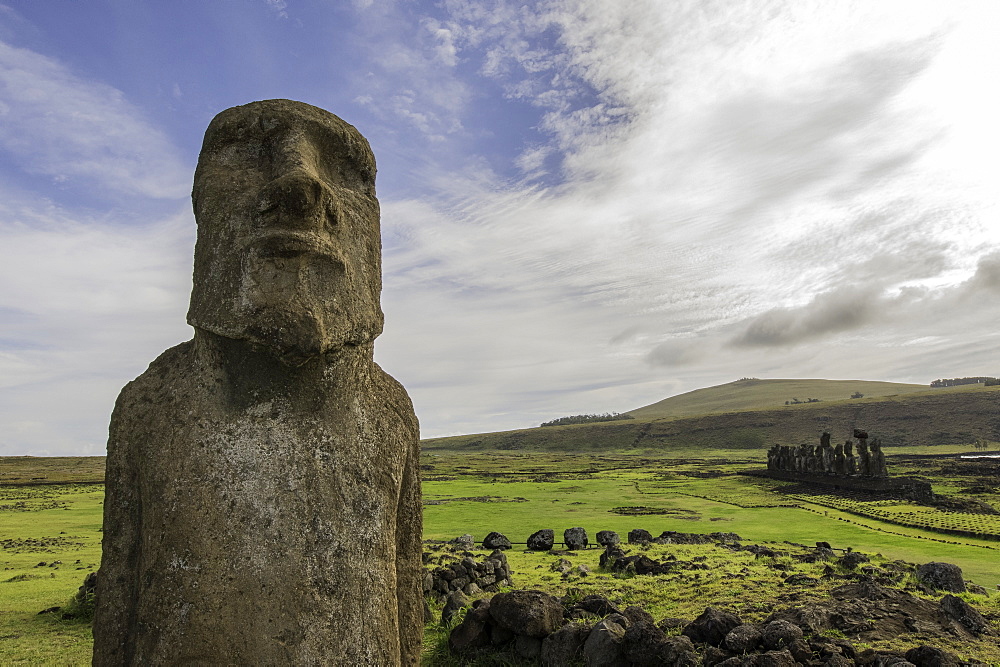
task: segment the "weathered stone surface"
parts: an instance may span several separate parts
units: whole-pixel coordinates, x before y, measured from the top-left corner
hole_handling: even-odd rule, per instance
[[[351,126],[324,110],[296,102],[270,99],[223,111],[209,125],[195,176],[193,197],[198,233],[189,321],[195,338],[166,351],[120,393],[109,428],[103,554],[94,627],[94,664],[305,664],[338,661],[344,664],[417,664],[423,622],[418,426],[405,390],[373,362],[373,341],[382,330],[379,213],[374,187],[375,163],[367,141]]]
[[[709,606],[702,614],[684,628],[682,634],[688,637],[693,641],[701,643],[707,643],[714,646],[719,646],[728,633],[736,627],[742,624],[738,616],[732,613],[717,609]]]
[[[602,617],[612,614],[620,614],[621,610],[619,609],[605,597],[594,594],[586,596],[578,602],[574,607]]]
[[[576,623],[567,623],[545,638],[542,643],[541,660],[544,665],[551,667],[566,667],[579,662],[582,658],[582,652],[583,646],[591,631],[593,626]]]
[[[616,531],[602,530],[597,533],[596,537],[597,543],[601,546],[606,547],[610,545],[618,544],[620,541],[620,537]]]
[[[965,592],[966,588],[961,568],[953,564],[941,562],[931,562],[919,566],[916,571],[916,576],[919,581],[932,588],[954,593]]]
[[[962,664],[962,660],[958,656],[954,654],[939,648],[927,645],[922,645],[908,650],[904,656],[907,661],[919,667],[957,667]]]
[[[573,550],[584,549],[588,546],[588,537],[585,529],[581,527],[575,527],[564,530],[564,543],[567,549]]]
[[[498,626],[506,628],[517,634],[541,638],[555,631],[563,623],[563,610],[558,600],[550,595],[539,591],[525,590],[517,590],[507,593],[499,593],[492,598],[490,609],[491,617]]]
[[[497,532],[491,532],[483,539],[483,549],[499,549],[503,550],[511,548],[511,543],[507,537],[501,533]]]
[[[628,535],[628,543],[632,544],[639,543],[646,543],[654,541],[651,533],[644,529],[632,529]]]
[[[862,553],[853,551],[847,553],[838,560],[838,564],[848,569],[855,569],[859,564],[871,562],[870,561],[869,557]]]
[[[448,595],[442,613],[441,624],[448,624],[455,615],[463,608],[469,605],[469,598],[460,590],[456,590]]]
[[[535,660],[539,658],[541,654],[542,644],[542,638],[532,637],[521,635],[517,635],[514,640],[514,650],[517,655],[526,660]]]
[[[626,667],[628,663],[624,655],[624,642],[625,628],[609,618],[601,621],[594,626],[584,643],[583,654],[585,664],[589,666],[614,667]]]
[[[482,599],[475,602],[472,607],[466,614],[462,622],[453,629],[449,636],[449,648],[454,652],[460,654],[468,653],[487,646],[491,645],[491,631],[490,600]]]
[[[471,550],[475,548],[475,543],[474,536],[470,534],[464,534],[451,540],[451,544],[453,544],[457,547],[464,550]]]
[[[554,544],[554,531],[551,529],[542,529],[532,534],[527,541],[527,549],[535,551],[547,551],[551,550]]]
[[[752,624],[743,624],[732,629],[725,637],[721,647],[736,653],[743,653],[755,650],[763,641],[763,634],[760,626]]]
[[[623,638],[623,655],[630,665],[645,667],[695,667],[699,662],[694,646],[688,637],[667,637],[663,631],[655,625],[651,616],[647,612],[637,613],[638,607],[630,607],[625,611],[630,621]]]
[[[989,632],[989,624],[983,616],[966,602],[960,598],[950,594],[944,596],[940,602],[941,607],[947,615],[957,621],[970,632],[975,635],[980,635]]]
[[[768,649],[773,650],[784,648],[803,637],[803,630],[795,624],[785,620],[775,620],[765,624],[761,637],[761,641]]]

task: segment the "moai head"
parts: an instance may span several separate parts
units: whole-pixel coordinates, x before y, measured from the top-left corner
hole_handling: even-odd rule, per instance
[[[831,436],[830,432],[823,432],[821,436],[821,446],[830,446]]]
[[[375,161],[368,143],[356,129],[333,114],[304,103],[285,100],[268,100],[231,108],[217,115],[207,129],[194,180],[193,201],[198,230],[194,268],[194,285],[188,317],[189,325],[228,338],[250,342],[294,367],[327,352],[370,342],[382,332],[379,208],[374,189]]]

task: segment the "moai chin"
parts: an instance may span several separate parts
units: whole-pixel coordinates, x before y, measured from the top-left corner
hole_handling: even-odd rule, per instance
[[[220,112],[208,127],[194,180],[193,202],[198,229],[189,323],[194,327],[194,339],[166,351],[121,392],[112,415],[108,446],[103,552],[94,625],[94,664],[275,664],[414,665],[418,663],[423,623],[418,425],[405,390],[373,362],[373,340],[382,332],[379,213],[374,187],[375,163],[368,143],[354,127],[316,107],[286,100],[268,100]]]

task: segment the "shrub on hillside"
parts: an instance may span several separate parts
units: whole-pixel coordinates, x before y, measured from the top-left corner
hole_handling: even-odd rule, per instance
[[[603,414],[591,414],[568,416],[560,418],[540,424],[541,427],[598,422],[603,422],[634,419],[632,415],[625,413],[605,413]]]

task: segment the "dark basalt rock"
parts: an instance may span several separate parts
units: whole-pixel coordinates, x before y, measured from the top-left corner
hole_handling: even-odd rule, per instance
[[[548,636],[542,641],[541,658],[543,664],[548,665],[558,666],[575,664],[582,660],[584,644],[592,630],[592,626],[573,623],[567,623],[553,633]]]
[[[788,646],[803,637],[803,630],[796,625],[788,621],[780,620],[776,620],[770,622],[765,625],[761,634],[761,640],[764,646],[772,650],[780,649]]]
[[[713,646],[719,646],[727,634],[742,623],[738,616],[732,613],[717,609],[709,606],[705,611],[683,629],[682,634],[695,642],[709,644]]]
[[[564,530],[564,543],[567,549],[574,550],[585,549],[588,545],[588,537],[585,529],[581,527],[575,527]]]
[[[616,531],[602,530],[597,533],[596,538],[598,544],[604,547],[611,545],[618,544],[620,541],[620,537]]]
[[[644,529],[634,529],[629,532],[628,537],[628,543],[633,544],[649,543],[653,541],[653,537],[651,533]]]
[[[460,590],[455,590],[448,595],[442,613],[441,623],[446,625],[461,609],[469,605],[469,598]]]
[[[460,624],[453,629],[449,636],[449,647],[451,651],[460,654],[468,653],[487,646],[491,645],[490,610],[490,599],[482,599],[475,602]]]
[[[907,661],[919,667],[959,667],[963,662],[958,656],[939,648],[927,645],[922,645],[908,650],[904,656]]]
[[[753,624],[743,624],[732,629],[725,637],[722,643],[722,648],[737,653],[746,653],[755,650],[763,641],[763,634],[760,626]]]
[[[847,569],[854,569],[861,564],[870,562],[870,559],[865,554],[858,552],[853,552],[853,551],[846,554],[837,561],[839,565]]]
[[[574,608],[582,610],[600,617],[604,617],[613,614],[620,614],[621,610],[603,596],[592,594],[585,597],[573,606]]]
[[[941,607],[947,615],[957,621],[970,632],[975,635],[979,635],[989,633],[989,624],[983,616],[966,602],[960,598],[950,594],[944,596],[940,602]]]
[[[624,644],[625,628],[611,618],[607,618],[594,625],[584,644],[583,651],[584,662],[588,665],[598,665],[612,667],[627,667],[629,663],[624,654]]]
[[[482,544],[484,549],[499,549],[503,550],[511,548],[511,543],[507,537],[501,533],[497,532],[490,532],[484,539]]]
[[[919,566],[916,571],[916,577],[922,583],[932,588],[953,593],[967,592],[961,568],[957,565],[941,562],[931,562]]]
[[[527,549],[534,551],[548,551],[552,549],[554,544],[554,531],[551,529],[542,529],[532,534],[527,541]]]
[[[542,638],[552,633],[563,624],[563,609],[558,599],[542,591],[517,590],[507,593],[500,593],[491,598],[490,615],[496,624],[520,635]]]

